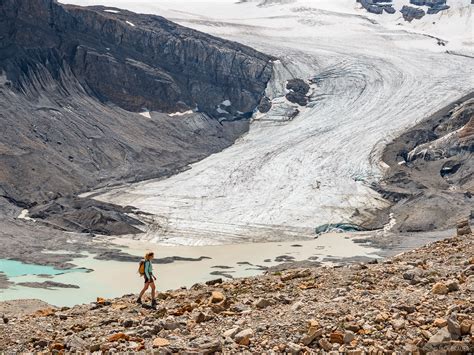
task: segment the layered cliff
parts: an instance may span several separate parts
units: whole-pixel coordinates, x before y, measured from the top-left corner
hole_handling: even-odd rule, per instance
[[[250,116],[260,100],[272,71],[271,58],[248,47],[185,28],[158,16],[142,15],[116,9],[62,5],[52,0],[0,0],[0,118],[3,128],[0,133],[0,195],[17,204],[25,207],[115,181],[136,180],[169,174],[228,146],[248,128],[248,122],[236,120]],[[175,112],[189,112],[175,116],[167,115]]]

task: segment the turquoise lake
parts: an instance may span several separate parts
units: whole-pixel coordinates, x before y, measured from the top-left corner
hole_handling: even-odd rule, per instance
[[[5,273],[7,277],[15,277],[25,275],[38,275],[42,274],[49,275],[55,275],[72,272],[85,272],[88,270],[82,269],[71,269],[65,270],[57,269],[51,266],[47,266],[31,264],[27,264],[14,260],[0,259],[0,272]]]

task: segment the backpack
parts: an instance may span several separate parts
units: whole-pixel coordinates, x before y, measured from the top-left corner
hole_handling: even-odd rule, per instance
[[[145,261],[143,258],[139,263],[138,274],[139,272],[140,276],[144,276],[145,274]]]

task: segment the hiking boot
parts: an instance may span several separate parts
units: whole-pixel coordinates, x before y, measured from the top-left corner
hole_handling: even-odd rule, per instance
[[[142,304],[142,302],[141,298],[138,298],[136,302],[136,303],[141,304]]]
[[[153,308],[157,308],[156,307],[157,304],[155,299],[153,299],[151,303],[151,307]]]

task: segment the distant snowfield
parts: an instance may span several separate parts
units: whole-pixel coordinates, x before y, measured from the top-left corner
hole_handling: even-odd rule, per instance
[[[178,1],[75,0],[82,5],[101,4],[138,12],[158,14],[189,27],[246,44],[277,57],[273,82],[267,87],[267,94],[275,105],[266,115],[259,114],[251,126],[250,132],[225,151],[211,156],[193,165],[191,169],[162,181],[147,181],[109,191],[94,198],[123,205],[132,205],[155,216],[144,238],[157,242],[196,245],[299,238],[313,235],[315,227],[326,223],[359,222],[388,203],[367,186],[381,177],[384,165],[380,159],[383,148],[392,139],[424,118],[474,89],[474,69],[472,27],[472,7],[469,1],[447,1],[453,8],[438,15],[427,16],[418,22],[406,23],[397,15],[373,15],[366,12],[353,0],[296,1],[270,6],[257,6],[257,0],[238,4],[233,0],[199,1]],[[292,77],[314,80],[311,102],[295,119],[288,121],[281,119],[292,106],[283,98],[285,81]],[[434,36],[446,41],[446,46],[440,46]],[[400,7],[403,1],[396,0],[396,6]],[[446,49],[457,54],[446,54]]]

